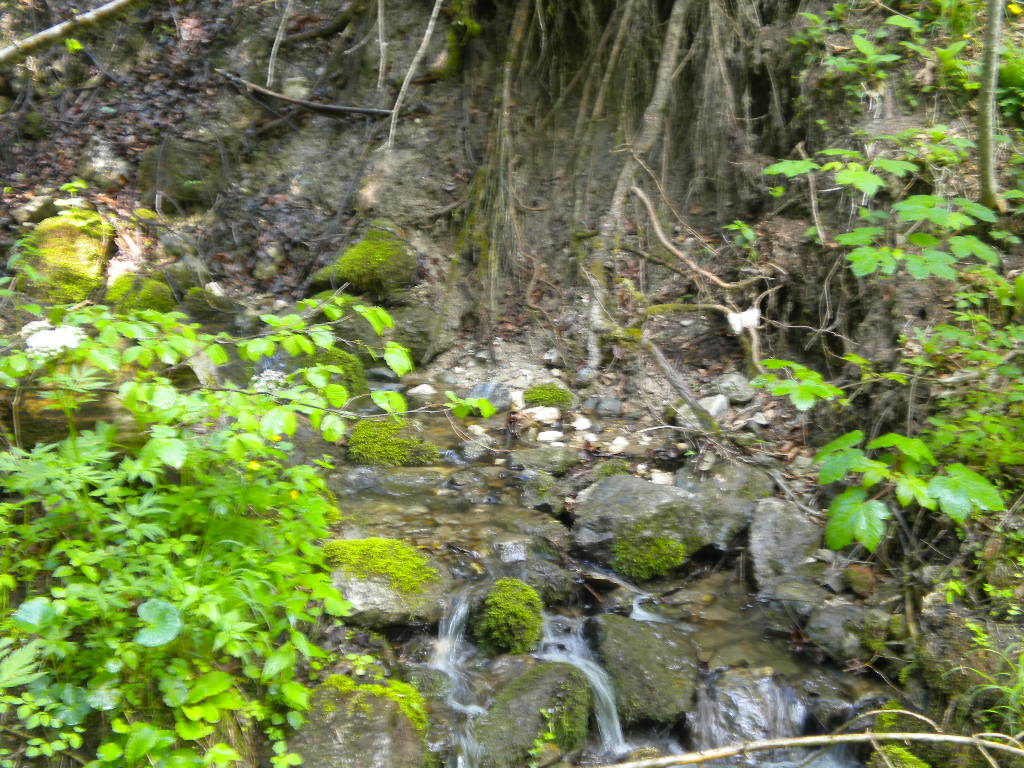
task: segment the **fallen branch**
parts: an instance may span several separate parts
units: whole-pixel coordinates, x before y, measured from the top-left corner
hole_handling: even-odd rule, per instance
[[[374,116],[390,116],[393,110],[376,108],[326,104],[293,98],[267,89],[224,70],[215,69],[216,72],[238,88],[253,93],[274,98],[313,112],[330,116],[348,114],[364,114]]]
[[[641,337],[638,344],[650,355],[669,383],[686,403],[693,413],[704,430],[715,435],[721,434],[721,428],[707,410],[700,406],[696,398],[683,378],[675,369],[654,342],[645,337]]]
[[[869,731],[864,733],[810,736],[752,741],[730,746],[672,756],[604,765],[598,768],[661,768],[669,766],[698,764],[753,752],[787,748],[826,746],[877,741],[900,742],[914,741],[919,742],[955,744],[1003,752],[1024,758],[1024,749],[1011,746],[986,738],[925,733],[878,733]]]
[[[82,29],[97,25],[123,12],[142,0],[110,0],[112,1],[93,10],[71,18],[0,50],[0,66],[20,61],[35,51],[63,41]]]

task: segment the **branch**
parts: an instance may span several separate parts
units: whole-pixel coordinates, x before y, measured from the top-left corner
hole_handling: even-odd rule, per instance
[[[222,69],[215,69],[216,72],[238,88],[247,91],[277,99],[300,107],[309,111],[327,115],[356,114],[365,114],[375,116],[387,116],[392,114],[392,110],[364,107],[356,107],[330,104],[326,104],[293,98],[267,89]]]
[[[605,765],[598,768],[662,768],[666,766],[692,765],[754,752],[784,748],[826,746],[876,741],[909,741],[956,744],[1004,752],[1024,758],[1024,750],[985,738],[925,733],[878,733],[869,731],[865,733],[811,736],[773,739],[746,742],[736,745],[665,757]]]
[[[141,0],[110,0],[112,1],[84,14],[78,15],[0,50],[0,66],[20,61],[35,51],[63,41],[78,31],[98,24],[128,9]]]
[[[666,358],[657,345],[647,337],[641,337],[638,344],[649,354],[670,384],[691,409],[703,429],[710,433],[717,435],[721,434],[721,428],[707,410],[700,406],[696,398],[685,381]]]
[[[414,56],[399,91],[391,113],[391,121],[385,147],[390,150],[393,144],[398,114],[409,85],[426,52],[431,39],[438,14],[444,0],[435,0],[421,43]],[[379,4],[384,0],[378,0]]]

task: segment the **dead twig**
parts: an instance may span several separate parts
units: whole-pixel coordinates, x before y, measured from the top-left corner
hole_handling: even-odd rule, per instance
[[[391,112],[391,121],[387,139],[385,145],[387,150],[392,150],[399,111],[409,86],[422,60],[426,53],[443,0],[435,0],[422,40],[407,71]],[[379,5],[384,0],[378,0]]]
[[[237,88],[252,93],[277,99],[315,113],[331,116],[354,114],[362,114],[374,116],[385,116],[392,115],[392,110],[366,107],[357,107],[342,105],[326,104],[293,98],[270,90],[248,81],[230,72],[220,69],[215,69],[216,72]]]

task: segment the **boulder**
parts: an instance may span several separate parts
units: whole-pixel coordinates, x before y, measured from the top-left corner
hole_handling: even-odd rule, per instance
[[[819,605],[812,610],[809,621],[803,631],[810,641],[834,660],[842,663],[855,660],[864,661],[883,651],[883,646],[889,623],[889,613],[876,608],[871,608],[840,598],[834,598]]]
[[[620,719],[624,725],[642,722],[672,724],[679,720],[692,706],[696,682],[699,672],[696,653],[686,633],[673,625],[643,622],[612,614],[606,614],[588,621],[587,632],[593,636],[596,654],[612,680]]]
[[[113,227],[96,212],[76,210],[65,215],[48,218],[40,222],[30,235],[32,249],[27,261],[40,276],[40,280],[26,280],[24,288],[29,295],[53,303],[75,303],[86,299],[98,292],[103,286],[107,266],[113,246]]]
[[[768,498],[757,502],[750,527],[749,546],[759,598],[769,600],[781,598],[776,588],[795,581],[805,581],[817,584],[824,566],[815,560],[815,554],[821,546],[823,529],[793,503],[775,498]]]
[[[579,463],[579,452],[573,449],[557,446],[540,446],[542,447],[515,450],[510,453],[510,467],[536,471],[543,471],[556,476],[565,474],[573,467]]]
[[[586,738],[592,698],[588,683],[582,672],[567,663],[545,662],[533,667],[503,688],[487,712],[477,723],[476,732],[481,752],[479,768],[521,768],[529,763],[531,751],[549,728],[554,735],[552,742],[563,756],[572,754],[582,746]]]
[[[116,190],[126,184],[132,172],[131,162],[117,154],[111,142],[100,136],[94,135],[85,147],[76,168],[77,175],[104,191]]]
[[[315,290],[332,290],[348,284],[354,293],[366,293],[381,301],[387,301],[392,294],[413,284],[417,275],[417,259],[395,223],[382,219],[372,221],[361,239],[341,252],[333,263],[315,272],[310,279],[310,286]]]
[[[427,726],[426,708],[422,697],[413,686],[396,681],[387,680],[380,683],[360,685],[347,676],[334,675],[314,691],[306,723],[289,739],[289,750],[303,757],[304,768],[419,768],[427,763],[424,736]]]

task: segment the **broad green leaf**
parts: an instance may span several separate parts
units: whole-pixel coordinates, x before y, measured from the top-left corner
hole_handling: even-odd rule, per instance
[[[160,731],[146,724],[135,723],[124,748],[124,759],[130,764],[141,760],[149,755],[161,740]]]
[[[400,393],[389,390],[375,390],[371,392],[371,398],[376,405],[389,414],[396,414],[404,412],[408,410],[407,404],[405,399]]]
[[[281,684],[281,693],[286,704],[293,709],[303,711],[309,709],[309,703],[310,691],[300,683],[293,681],[289,681]]]
[[[886,19],[885,23],[890,25],[907,29],[913,31],[919,31],[921,27],[920,22],[913,18],[903,15],[892,15]]]
[[[412,371],[414,366],[408,350],[395,342],[389,341],[387,344],[383,355],[385,362],[391,370],[400,377]]]
[[[854,430],[843,435],[827,444],[820,449],[813,458],[814,462],[820,462],[833,453],[846,450],[861,443],[864,437],[864,433],[860,430]]]
[[[858,277],[863,277],[878,272],[889,275],[893,273],[897,266],[897,257],[904,255],[901,250],[885,247],[878,247],[862,246],[845,255],[851,266],[851,271]]]
[[[827,545],[833,549],[841,549],[856,540],[870,551],[874,551],[885,532],[885,521],[889,516],[889,512],[884,503],[878,500],[867,500],[864,488],[851,488],[836,498],[830,506],[830,515],[825,534]]]
[[[362,305],[355,305],[351,308],[370,323],[377,335],[382,335],[385,328],[392,328],[394,324],[390,314],[385,310],[377,306],[369,307]]]
[[[146,601],[139,606],[138,614],[147,626],[136,634],[134,640],[136,644],[148,647],[158,647],[168,644],[176,638],[182,627],[182,621],[177,608],[173,604],[161,599],[155,598]]]
[[[186,442],[176,438],[152,438],[145,448],[150,451],[162,462],[179,470],[184,464],[188,453]]]
[[[321,389],[328,385],[329,379],[329,373],[323,370],[315,369],[307,369],[304,371],[304,375],[308,383],[313,387],[317,389]]]
[[[936,501],[928,491],[928,485],[922,478],[912,475],[899,475],[896,482],[895,490],[897,498],[902,506],[908,506],[912,501],[916,501],[921,507],[928,509],[935,509]]]
[[[15,649],[0,659],[0,694],[6,689],[27,684],[45,675],[45,671],[39,669],[37,658],[41,641],[37,639]]]
[[[261,674],[261,680],[265,682],[269,681],[279,676],[281,672],[290,669],[294,669],[297,658],[296,652],[294,647],[290,645],[285,645],[272,652],[266,659]]]
[[[967,236],[957,235],[949,238],[950,247],[954,255],[960,259],[972,255],[993,266],[998,266],[1001,262],[1000,253],[974,236]]]
[[[57,614],[49,600],[44,597],[36,597],[22,603],[11,617],[16,627],[20,630],[26,632],[37,632],[55,619]]]
[[[948,280],[955,280],[958,276],[956,271],[950,266],[955,263],[955,259],[947,253],[935,249],[927,248],[919,254],[911,252],[905,252],[902,256],[908,273],[915,279],[924,279],[932,276]]]
[[[870,459],[859,449],[846,449],[848,450],[834,452],[825,459],[819,471],[819,480],[823,485],[843,479],[848,472],[873,472],[882,477],[888,474],[887,468],[880,462]],[[866,482],[867,485],[875,484]]]
[[[323,388],[323,392],[324,396],[332,407],[341,407],[349,400],[349,392],[343,385],[331,383]]]
[[[325,349],[333,347],[334,343],[334,336],[328,328],[312,328],[307,331],[309,337],[317,347]]]
[[[265,414],[261,420],[260,427],[261,434],[267,437],[278,434],[284,434],[290,437],[294,434],[297,424],[295,413],[287,408],[274,408]]]
[[[177,401],[177,392],[173,387],[164,385],[156,385],[150,394],[148,400],[153,407],[159,410],[165,410],[174,406]]]
[[[214,731],[214,727],[204,722],[185,720],[178,720],[175,725],[175,730],[180,738],[187,740],[196,740],[204,738]]]
[[[853,246],[858,245],[869,246],[874,244],[877,238],[883,235],[885,230],[881,227],[858,227],[850,232],[837,235],[836,240],[839,244]]]
[[[847,186],[851,186],[870,197],[886,184],[883,179],[875,174],[865,169],[858,163],[851,162],[842,170],[837,172],[835,176],[836,182]]]
[[[852,36],[852,41],[857,50],[865,56],[870,58],[876,56],[878,52],[877,48],[872,43],[862,36],[856,34]]]
[[[188,704],[195,704],[229,689],[237,682],[233,676],[221,670],[212,670],[198,679],[191,687],[187,700]]]
[[[205,351],[211,363],[216,366],[225,365],[229,360],[228,355],[224,348],[217,344],[212,344],[205,348]]]
[[[870,442],[866,447],[870,449],[881,448],[894,448],[909,457],[919,462],[935,465],[937,463],[929,447],[921,439],[908,437],[895,433],[887,433]]]
[[[957,205],[966,213],[976,219],[990,223],[995,223],[999,220],[997,214],[989,208],[977,202],[964,198],[957,198],[951,199],[951,202]]]
[[[764,169],[764,174],[781,174],[789,178],[814,170],[820,167],[818,164],[810,160],[801,159],[803,160],[784,160],[771,165]]]
[[[89,705],[94,709],[100,711],[107,711],[116,709],[121,700],[121,691],[116,687],[109,685],[105,685],[88,691],[86,699]]]
[[[918,170],[917,165],[909,161],[892,159],[881,157],[874,159],[871,164],[871,168],[878,168],[901,178],[908,173],[913,173]]]
[[[83,50],[83,46],[77,39],[73,38],[66,38],[64,42],[67,52],[74,53]]]
[[[104,762],[113,762],[119,759],[123,755],[123,751],[120,745],[108,742],[101,745],[97,750],[97,757]]]
[[[907,242],[913,245],[924,248],[931,248],[940,245],[942,241],[938,238],[930,234],[923,232],[915,232],[907,237]]]
[[[945,467],[946,474],[933,477],[928,486],[929,493],[937,500],[942,511],[955,521],[962,524],[974,509],[997,511],[1005,509],[1005,505],[997,488],[981,475],[961,464],[957,463]]]

